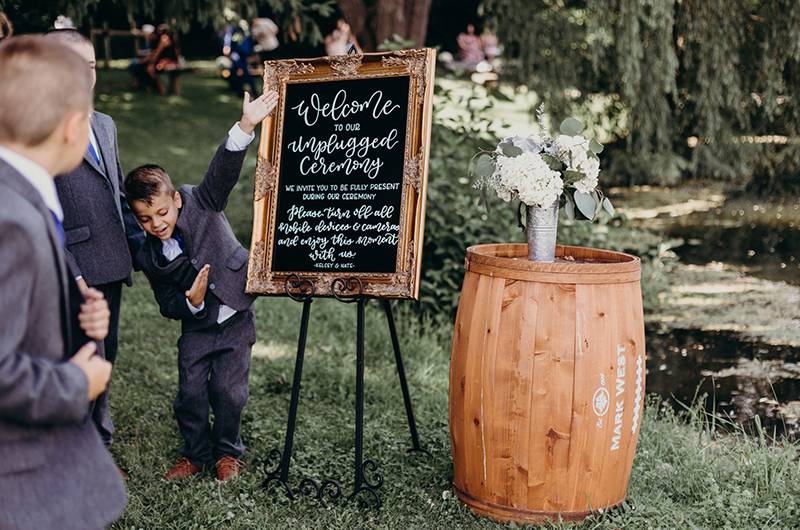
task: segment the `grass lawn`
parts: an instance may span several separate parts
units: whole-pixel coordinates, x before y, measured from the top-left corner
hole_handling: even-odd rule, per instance
[[[144,277],[137,273],[134,287],[124,291],[120,348],[110,401],[117,430],[112,452],[121,467],[130,473],[128,508],[114,529],[405,528],[491,528],[500,526],[472,515],[450,493],[451,469],[447,413],[450,325],[421,324],[400,309],[399,331],[421,437],[432,457],[408,455],[409,438],[385,320],[377,304],[368,304],[366,334],[365,456],[379,461],[385,479],[382,511],[362,510],[352,503],[321,505],[307,499],[289,503],[280,491],[266,492],[260,488],[263,461],[269,450],[282,445],[287,413],[301,305],[284,298],[260,298],[256,304],[258,337],[251,369],[250,398],[242,424],[248,450],[246,471],[241,479],[220,486],[210,475],[177,483],[165,483],[159,478],[176,457],[181,440],[170,407],[177,388],[177,341],[180,324],[162,319]],[[622,509],[592,517],[580,528],[796,528],[800,519],[800,468],[796,446],[768,446],[760,440],[739,435],[715,437],[705,431],[696,413],[694,422],[679,418],[655,403],[646,408],[628,499]],[[161,163],[177,183],[198,182],[217,146],[240,113],[240,101],[226,92],[220,80],[193,75],[184,76],[184,96],[164,98],[128,92],[126,72],[100,71],[96,108],[115,117],[124,169],[146,162]],[[348,493],[352,480],[355,359],[355,308],[325,299],[313,302],[291,474],[295,485],[303,475],[340,478]],[[241,180],[232,194],[227,213],[242,242],[249,240],[255,147],[251,147]]]

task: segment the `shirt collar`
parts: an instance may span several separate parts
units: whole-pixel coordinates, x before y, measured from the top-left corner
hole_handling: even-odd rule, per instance
[[[0,158],[4,160],[22,175],[37,191],[43,200],[48,209],[53,212],[61,222],[63,219],[63,211],[58,197],[54,180],[47,170],[35,162],[5,147],[0,146]]]

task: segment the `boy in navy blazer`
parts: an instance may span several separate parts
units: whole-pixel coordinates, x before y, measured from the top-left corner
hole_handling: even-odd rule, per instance
[[[145,165],[132,170],[124,180],[127,199],[147,236],[136,258],[151,285],[163,317],[182,321],[182,332],[178,344],[179,391],[174,403],[174,411],[184,443],[181,457],[164,475],[167,480],[178,479],[199,473],[208,465],[215,463],[217,478],[223,481],[239,475],[244,448],[240,435],[241,415],[248,396],[248,378],[251,348],[255,341],[254,315],[251,308],[254,298],[245,292],[247,252],[237,240],[223,212],[230,193],[239,178],[247,147],[254,137],[254,129],[277,105],[277,93],[270,92],[252,101],[245,93],[241,120],[231,128],[226,139],[218,149],[201,183],[197,186],[185,185],[176,190],[164,169],[155,165]],[[214,410],[214,427],[209,425],[209,406]]]
[[[115,124],[110,116],[94,111],[91,116],[89,144],[81,162],[75,169],[59,177],[56,181],[57,192],[64,211],[65,257],[82,290],[90,286],[102,292],[109,305],[111,314],[109,332],[98,352],[113,364],[117,358],[119,317],[121,302],[122,284],[131,285],[132,263],[131,252],[143,242],[144,235],[126,201],[122,189],[123,172],[120,165]],[[73,28],[47,32],[46,38],[70,49],[83,58],[90,73],[93,87],[96,80],[94,47],[86,37]],[[109,410],[109,396],[106,390],[93,404],[92,419],[105,445],[111,445],[114,429]]]

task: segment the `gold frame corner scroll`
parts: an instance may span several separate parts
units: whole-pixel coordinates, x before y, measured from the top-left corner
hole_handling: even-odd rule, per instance
[[[255,175],[253,227],[246,291],[251,294],[274,295],[290,294],[292,285],[306,284],[306,294],[312,291],[314,296],[363,296],[381,298],[418,299],[425,214],[435,61],[435,49],[424,48],[399,51],[313,58],[269,61],[265,63],[264,90],[276,90],[279,95],[279,103],[272,115],[263,121]],[[281,160],[286,112],[287,85],[316,83],[328,81],[374,79],[387,77],[409,77],[408,100],[402,173],[399,226],[395,270],[391,272],[297,271],[273,270],[278,202],[281,180]]]

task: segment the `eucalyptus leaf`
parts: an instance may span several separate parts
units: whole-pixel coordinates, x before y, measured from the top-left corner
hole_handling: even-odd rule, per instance
[[[502,142],[499,146],[505,156],[510,157],[514,157],[518,156],[522,154],[522,149],[514,145],[510,142]]]
[[[551,170],[556,171],[560,171],[563,166],[562,162],[556,157],[549,155],[545,153],[542,153],[541,156]]]
[[[600,193],[596,190],[593,190],[592,193],[593,200],[595,201],[595,207],[594,218],[602,211],[603,207],[602,203],[603,199],[602,193]]]
[[[606,197],[605,199],[604,197],[602,204],[604,209],[613,217],[615,214],[615,210],[610,200]]]
[[[575,220],[575,205],[574,201],[570,195],[566,193],[566,199],[564,207],[565,215],[569,221]]]
[[[571,184],[584,178],[585,177],[584,173],[577,171],[572,170],[568,170],[564,172],[564,184]]]
[[[576,190],[574,193],[574,197],[575,203],[578,209],[587,219],[592,220],[595,214],[596,204],[594,197],[592,195]]]
[[[489,154],[483,153],[477,158],[475,166],[475,172],[479,177],[483,177],[485,178],[490,176],[494,173],[495,169],[495,161]]]
[[[570,117],[564,120],[561,124],[559,129],[562,134],[569,136],[574,136],[579,134],[584,130],[584,125],[578,120],[574,118]]]
[[[593,138],[590,142],[589,146],[591,150],[594,154],[598,154],[602,152],[604,150],[604,146],[597,141],[597,140]]]

